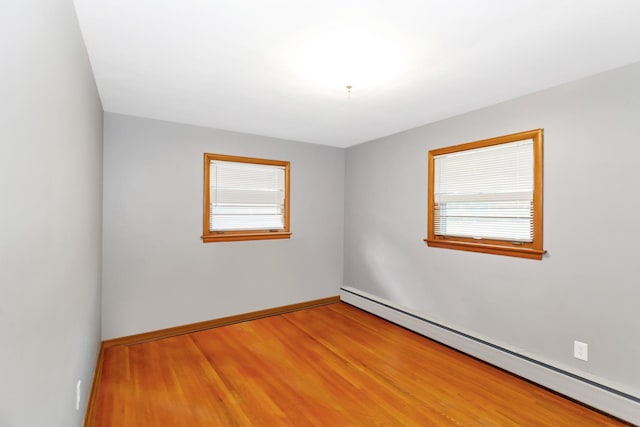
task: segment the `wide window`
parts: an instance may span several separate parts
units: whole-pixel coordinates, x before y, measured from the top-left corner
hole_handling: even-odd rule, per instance
[[[289,238],[291,234],[289,227],[289,162],[273,160],[231,156],[204,153],[204,185],[203,242],[209,242]]]
[[[426,241],[428,246],[537,259],[541,259],[544,252],[542,242],[542,129],[535,130],[429,151],[428,237]]]

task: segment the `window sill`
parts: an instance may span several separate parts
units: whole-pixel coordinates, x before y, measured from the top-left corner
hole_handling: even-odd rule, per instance
[[[547,251],[538,249],[515,246],[514,247],[482,243],[464,242],[444,240],[423,239],[429,247],[433,247],[459,250],[507,256],[524,258],[528,259],[541,260],[543,255]]]
[[[280,231],[276,232],[251,232],[241,233],[243,232],[225,233],[213,234],[201,236],[203,243],[205,243],[235,241],[263,240],[282,239],[289,239],[292,234],[291,232]]]

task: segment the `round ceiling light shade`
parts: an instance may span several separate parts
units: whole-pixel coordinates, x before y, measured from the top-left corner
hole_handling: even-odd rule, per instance
[[[297,57],[298,70],[306,79],[319,88],[327,88],[344,92],[347,85],[352,86],[352,91],[356,92],[371,88],[391,80],[400,73],[404,65],[404,58],[400,50],[389,40],[369,32],[358,30],[339,30],[320,35],[307,42],[301,47]]]

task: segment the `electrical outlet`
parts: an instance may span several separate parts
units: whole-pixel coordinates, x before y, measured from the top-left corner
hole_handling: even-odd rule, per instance
[[[80,408],[81,392],[81,380],[78,380],[76,387],[76,406],[75,408],[77,412]]]
[[[586,361],[588,361],[588,344],[578,341],[574,341],[574,357],[581,360]]]

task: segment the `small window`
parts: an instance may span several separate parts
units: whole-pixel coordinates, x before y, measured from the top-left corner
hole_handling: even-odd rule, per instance
[[[455,249],[535,259],[541,259],[544,252],[542,244],[542,129],[530,131],[429,151],[428,238],[424,240],[432,247]]]
[[[289,219],[289,176],[290,164],[286,161],[280,161],[204,153],[204,185],[203,242],[210,242],[290,238]]]

